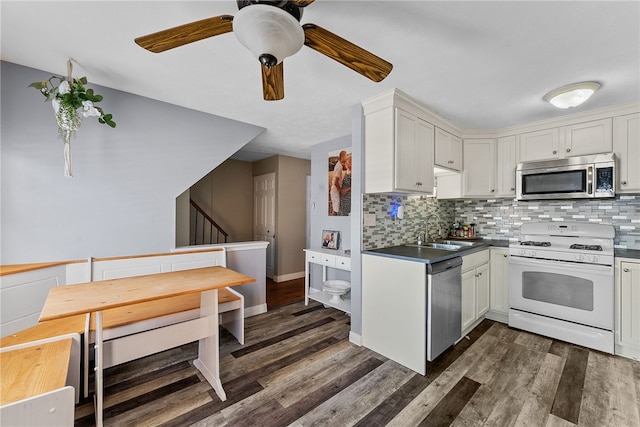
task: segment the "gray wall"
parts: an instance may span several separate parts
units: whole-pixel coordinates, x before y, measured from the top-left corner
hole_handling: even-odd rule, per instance
[[[251,241],[253,237],[253,184],[252,163],[238,160],[228,159],[190,188],[190,197],[221,226],[229,235],[227,242]],[[190,227],[194,227],[195,221],[193,214]],[[208,230],[204,238],[208,242],[209,237]],[[213,240],[216,236],[214,229]],[[189,238],[193,242],[193,235]]]
[[[28,87],[29,83],[50,77],[52,73],[1,62],[1,225],[2,237],[0,263],[5,264],[77,259],[93,256],[125,255],[167,251],[175,247],[176,197],[260,133],[263,128],[187,109],[99,86],[88,84],[104,97],[101,107],[113,114],[118,126],[114,129],[98,124],[96,118],[86,118],[72,143],[74,179],[63,177],[63,143],[57,136],[57,126],[52,108],[36,90]]]

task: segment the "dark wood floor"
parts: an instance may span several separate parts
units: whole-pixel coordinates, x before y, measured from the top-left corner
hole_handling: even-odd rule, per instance
[[[508,328],[502,324],[486,320],[464,339],[429,365],[426,376],[419,375],[365,348],[348,342],[350,317],[341,312],[312,302],[309,307],[298,301],[246,319],[246,344],[242,347],[226,332],[221,332],[221,376],[228,400],[221,402],[192,364],[198,349],[194,343],[106,370],[105,426],[353,426],[511,426],[640,426],[640,363]],[[93,404],[84,401],[76,410],[77,426],[93,425]]]
[[[304,278],[297,279],[281,282],[274,282],[271,278],[266,278],[266,297],[268,310],[270,310],[281,305],[304,300],[305,291],[304,288]]]

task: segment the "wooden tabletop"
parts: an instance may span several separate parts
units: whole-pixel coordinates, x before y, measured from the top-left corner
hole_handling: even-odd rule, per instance
[[[175,296],[201,292],[220,288],[254,282],[254,278],[220,266],[187,270],[84,283],[73,285],[59,286],[51,288],[39,320],[43,321],[67,317],[79,314],[88,313]]]
[[[7,351],[0,353],[0,364],[2,368],[0,395],[0,405],[3,405],[55,390],[65,386],[69,363],[72,342],[71,338],[56,341],[19,349]]]

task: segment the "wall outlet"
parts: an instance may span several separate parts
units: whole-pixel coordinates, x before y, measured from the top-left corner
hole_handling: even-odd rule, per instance
[[[376,224],[376,218],[375,214],[364,214],[364,226],[375,226]]]

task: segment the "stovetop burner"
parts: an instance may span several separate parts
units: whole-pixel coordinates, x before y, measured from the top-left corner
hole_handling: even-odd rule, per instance
[[[603,251],[603,249],[601,245],[595,245],[575,244],[570,245],[570,249],[584,250],[597,251]]]
[[[549,247],[551,246],[551,242],[547,242],[531,241],[524,241],[519,243],[521,244],[519,245],[528,246],[545,247]]]

